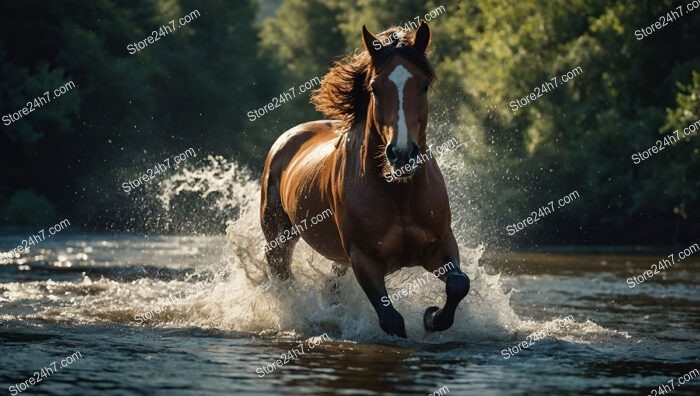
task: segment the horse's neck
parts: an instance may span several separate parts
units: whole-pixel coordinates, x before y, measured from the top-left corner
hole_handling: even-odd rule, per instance
[[[347,168],[348,171],[358,174],[362,177],[369,177],[378,176],[379,168],[379,161],[376,157],[382,142],[377,132],[364,122],[359,122],[346,133],[347,141],[345,148],[345,156],[352,166]]]

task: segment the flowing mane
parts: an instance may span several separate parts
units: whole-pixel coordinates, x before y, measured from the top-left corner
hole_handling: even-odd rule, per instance
[[[315,106],[316,110],[328,117],[342,122],[338,131],[345,133],[351,129],[357,121],[365,118],[370,96],[369,82],[373,70],[381,68],[395,53],[410,61],[422,70],[428,76],[430,83],[436,78],[433,69],[424,54],[414,48],[413,37],[409,36],[403,28],[394,26],[377,35],[381,47],[377,60],[377,64],[373,64],[371,57],[366,49],[358,50],[335,62],[327,74],[323,77],[320,87],[312,93],[310,102]]]

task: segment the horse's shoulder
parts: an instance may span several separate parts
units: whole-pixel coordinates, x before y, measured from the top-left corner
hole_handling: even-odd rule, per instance
[[[312,121],[297,125],[294,129],[306,131],[310,131],[318,133],[337,133],[336,130],[340,123],[339,121],[335,120],[319,120],[315,121]]]
[[[336,131],[337,121],[322,120],[308,122],[297,125],[280,135],[271,148],[269,152],[267,161],[269,165],[271,173],[277,174],[287,167],[294,159],[303,157],[305,163],[310,164],[313,159],[319,159],[322,157],[326,157],[329,152],[335,150],[336,140],[341,136]]]

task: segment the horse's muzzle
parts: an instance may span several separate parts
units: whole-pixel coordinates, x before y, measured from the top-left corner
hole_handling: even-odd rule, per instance
[[[405,148],[399,148],[393,143],[389,143],[386,148],[385,153],[387,159],[389,163],[394,169],[394,171],[402,173],[402,176],[408,177],[414,174],[417,165],[416,160],[420,152],[420,148],[416,143],[412,143]]]

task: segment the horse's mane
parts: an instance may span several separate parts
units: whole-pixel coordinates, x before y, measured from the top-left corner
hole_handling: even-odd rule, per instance
[[[323,77],[320,87],[312,93],[311,102],[317,110],[326,116],[340,121],[339,132],[345,133],[351,129],[357,121],[364,119],[369,104],[370,92],[369,85],[373,70],[378,69],[388,62],[394,54],[400,55],[415,65],[428,76],[430,83],[436,78],[432,67],[423,53],[413,47],[413,37],[408,35],[403,28],[394,26],[375,36],[382,43],[392,40],[390,44],[383,46],[378,53],[374,64],[372,58],[366,49],[355,52],[335,62],[327,74]]]

